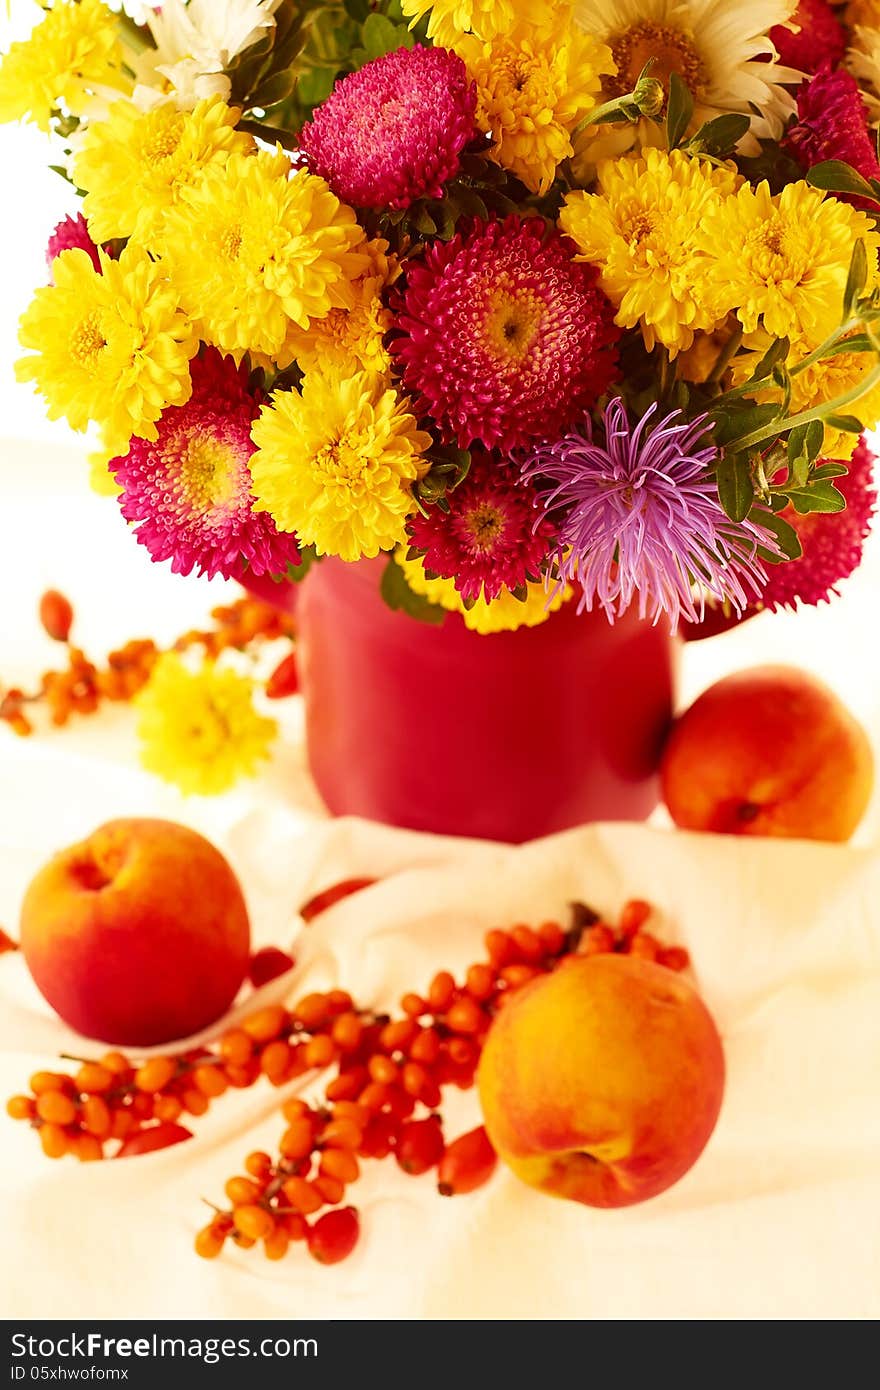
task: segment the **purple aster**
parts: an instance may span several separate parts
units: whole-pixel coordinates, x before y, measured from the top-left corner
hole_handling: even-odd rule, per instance
[[[681,617],[695,622],[702,613],[706,594],[741,611],[761,593],[767,577],[757,555],[759,545],[774,552],[777,546],[770,533],[750,522],[734,523],[722,510],[711,468],[719,454],[711,439],[706,415],[688,422],[677,409],[648,429],[658,410],[655,402],[633,428],[619,397],[604,412],[604,443],[595,438],[592,423],[531,454],[524,474],[534,481],[557,528],[557,559],[559,582],[581,588],[579,611],[601,604],[611,622],[623,613],[638,595],[639,615],[657,621],[665,611],[675,630]]]

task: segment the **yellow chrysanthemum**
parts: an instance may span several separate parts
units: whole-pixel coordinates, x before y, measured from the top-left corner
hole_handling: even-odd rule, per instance
[[[867,215],[801,182],[789,184],[773,198],[765,181],[755,188],[745,183],[734,196],[707,207],[697,237],[709,261],[703,274],[708,295],[720,318],[729,311],[736,312],[747,334],[762,326],[773,337],[797,338],[815,347],[840,323],[844,292],[855,242],[861,237],[865,244],[869,264],[877,265],[880,239]]]
[[[267,755],[278,728],[275,720],[259,715],[253,704],[254,682],[233,670],[219,667],[209,660],[199,671],[190,671],[178,655],[166,652],[158,660],[148,683],[136,699],[142,766],[178,787],[186,794],[213,795],[227,791],[240,777],[253,775]]]
[[[844,14],[845,23],[851,29],[857,26],[862,25],[880,29],[880,0],[850,0]]]
[[[120,495],[122,489],[109,467],[111,460],[115,457],[115,453],[104,448],[91,452],[87,458],[89,469],[89,485],[98,496],[107,497],[114,497]]]
[[[335,554],[347,561],[375,555],[404,541],[406,518],[413,510],[412,484],[428,470],[422,455],[432,442],[429,435],[418,428],[408,402],[375,378],[360,372],[348,378],[311,372],[304,379],[301,393],[278,390],[253,426],[252,436],[257,449],[249,464],[259,510],[269,511],[281,531],[296,532],[302,543],[315,546],[319,554]]]
[[[831,401],[858,387],[868,379],[877,363],[872,352],[845,352],[816,361],[792,378],[791,413],[797,413]],[[733,379],[736,384],[746,381],[772,343],[767,334],[759,333],[746,340],[747,350],[733,361]],[[862,396],[846,406],[844,413],[857,417],[869,431],[880,423],[880,385],[875,385]],[[851,457],[858,443],[858,436],[826,424],[822,452],[824,457],[847,460]],[[806,342],[793,342],[788,361],[792,366],[812,349]],[[778,392],[772,393],[756,393],[756,400],[778,399]]]
[[[427,35],[438,45],[453,47],[464,34],[471,33],[487,39],[510,31],[523,13],[552,9],[551,5],[535,0],[530,3],[525,0],[401,0],[401,8],[404,15],[411,18],[413,27],[430,10]]]
[[[153,440],[157,437],[155,423],[166,406],[186,403],[191,393],[189,363],[199,344],[163,269],[141,249],[130,245],[117,261],[101,253],[102,274],[96,271],[88,254],[79,248],[63,252],[53,263],[54,284],[39,289],[21,319],[19,342],[33,353],[15,364],[19,380],[31,380],[47,401],[49,419],[64,416],[75,430],[84,430],[91,420],[100,423],[108,450],[124,454],[132,434]]]
[[[13,43],[0,62],[0,123],[29,117],[44,130],[49,130],[52,108],[61,108],[75,115],[83,114],[95,89],[108,87],[123,92],[131,91],[132,83],[122,72],[123,52],[119,39],[118,18],[99,0],[57,0],[27,40]]]
[[[561,14],[559,26],[549,35],[539,35],[532,27],[521,24],[486,41],[468,35],[455,45],[477,87],[477,124],[493,138],[491,157],[515,174],[531,191],[545,194],[554,180],[559,163],[574,154],[570,136],[577,123],[595,106],[602,87],[602,77],[617,71],[609,48],[573,25],[570,15]]]
[[[737,185],[733,170],[688,157],[681,152],[646,149],[641,153],[599,165],[597,194],[569,193],[559,217],[561,229],[578,245],[578,259],[597,264],[601,270],[599,283],[618,310],[615,321],[624,328],[640,327],[649,350],[659,341],[673,354],[690,347],[696,331],[712,332],[728,311],[716,309],[703,292],[708,257],[699,237],[700,225],[710,209],[721,204]]]
[[[239,360],[246,350],[273,359],[283,351],[291,323],[304,329],[336,308],[351,310],[357,301],[352,284],[371,269],[365,238],[353,211],[334,196],[324,180],[301,170],[290,176],[290,161],[280,150],[248,156],[233,154],[224,165],[207,168],[197,183],[183,191],[181,206],[168,217],[162,248],[183,303],[201,327],[203,338]]]
[[[470,608],[466,608],[452,579],[439,577],[431,579],[426,575],[422,559],[406,559],[406,546],[395,550],[395,558],[412,590],[432,603],[461,615],[467,628],[484,635],[536,626],[544,622],[572,596],[570,589],[549,594],[541,583],[528,583],[526,599],[521,600],[505,588],[496,599],[488,601],[481,596]]]
[[[86,192],[83,207],[94,241],[105,241],[117,237],[132,237],[150,247],[161,231],[169,212],[180,203],[182,193],[207,167],[224,163],[231,152],[246,154],[256,148],[252,137],[234,129],[240,113],[217,96],[199,103],[192,112],[180,111],[170,102],[143,113],[128,101],[113,103],[107,120],[91,125],[74,162],[74,179]]]
[[[369,270],[351,285],[354,301],[351,309],[333,308],[324,318],[312,320],[306,331],[291,322],[284,345],[277,355],[278,366],[286,368],[295,360],[304,372],[345,373],[358,369],[386,379],[391,370],[391,360],[383,339],[392,324],[392,316],[381,299],[383,289],[399,275],[399,265],[395,256],[388,257],[388,242],[380,238],[365,243],[362,249],[369,259]]]

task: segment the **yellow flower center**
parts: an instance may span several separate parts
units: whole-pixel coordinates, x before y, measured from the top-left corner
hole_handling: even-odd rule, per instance
[[[489,344],[497,356],[513,363],[522,361],[530,351],[537,335],[545,307],[543,301],[530,290],[519,289],[506,275],[489,296],[488,309],[485,321],[485,331]]]
[[[220,506],[232,497],[235,489],[230,474],[230,462],[228,448],[220,441],[209,438],[192,437],[187,443],[181,456],[181,464],[186,480],[187,497],[190,502],[206,507]]]
[[[242,242],[242,229],[239,224],[226,229],[223,233],[221,239],[221,254],[227,259],[231,261],[236,259],[240,253]]]
[[[622,96],[632,91],[646,64],[653,59],[649,75],[658,80],[668,93],[670,76],[674,72],[679,75],[693,94],[698,95],[705,85],[707,74],[702,60],[691,39],[678,27],[647,21],[643,21],[631,26],[609,42],[617,68],[617,76],[606,78],[606,88],[611,96]]]
[[[753,274],[758,278],[768,283],[778,283],[782,281],[801,282],[808,268],[809,262],[807,250],[796,230],[776,211],[770,218],[753,228],[747,239],[745,250],[747,259]]]
[[[328,442],[319,449],[314,458],[314,466],[316,473],[324,475],[327,481],[349,486],[362,480],[364,469],[363,453],[356,445],[349,434],[345,434],[338,440]]]
[[[476,506],[463,518],[465,527],[476,551],[491,551],[504,529],[505,519],[501,511],[490,503],[484,502]]]
[[[71,357],[80,365],[89,369],[94,369],[100,354],[107,345],[107,340],[103,331],[101,316],[99,310],[93,310],[88,316],[77,324],[71,336],[69,347]]]
[[[177,151],[185,126],[185,117],[183,113],[175,113],[170,117],[163,117],[160,123],[153,125],[145,134],[141,149],[141,159],[147,164],[153,166],[160,164],[173,156]]]

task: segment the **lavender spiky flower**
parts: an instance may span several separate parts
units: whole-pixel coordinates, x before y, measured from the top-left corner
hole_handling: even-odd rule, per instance
[[[557,570],[559,585],[571,584],[581,590],[579,610],[592,610],[597,601],[612,622],[637,598],[639,615],[657,621],[667,613],[674,631],[682,617],[695,622],[702,616],[706,594],[741,611],[760,594],[767,578],[758,556],[758,547],[782,556],[771,533],[750,521],[734,522],[723,511],[710,469],[717,457],[705,414],[690,422],[677,410],[659,419],[656,402],[633,427],[620,398],[615,398],[604,411],[604,429],[598,439],[589,419],[581,429],[531,453],[524,471],[542,496],[545,516],[551,516],[557,527]]]

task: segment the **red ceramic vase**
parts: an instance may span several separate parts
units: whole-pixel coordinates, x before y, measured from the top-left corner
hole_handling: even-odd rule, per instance
[[[347,564],[332,558],[314,566],[298,589],[261,585],[262,596],[296,604],[301,689],[305,698],[309,764],[328,809],[418,830],[520,842],[589,821],[646,818],[658,802],[657,765],[673,710],[675,649],[667,628],[643,623],[632,612],[611,626],[603,613],[577,615],[571,602],[537,627],[484,636],[468,630],[460,616],[448,613],[442,626],[426,625],[385,606],[378,589],[385,559]]]

